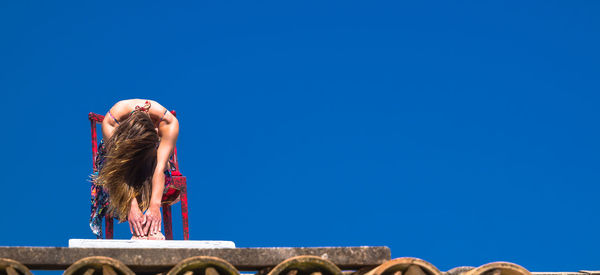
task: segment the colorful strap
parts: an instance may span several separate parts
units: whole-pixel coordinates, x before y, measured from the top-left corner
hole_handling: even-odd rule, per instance
[[[144,105],[145,106],[139,107],[141,106],[135,106],[134,110],[129,114],[131,114],[137,111],[143,111],[148,112],[150,109],[151,105],[149,101],[146,101]],[[165,116],[168,111],[168,109],[165,109],[165,111],[159,121],[159,124],[162,120],[163,121]],[[120,125],[120,124],[112,114],[109,109],[109,114],[118,125]]]
[[[145,102],[144,106],[140,107],[139,104],[137,107],[136,105],[134,109],[131,113],[131,114],[135,112],[136,111],[142,111],[147,112],[149,111],[151,107],[151,103],[149,101],[145,101]]]
[[[112,114],[110,111],[110,109],[108,112],[109,114],[112,118],[117,124],[117,125],[121,125],[120,124],[117,120]]]
[[[165,113],[164,111],[163,115],[159,121],[160,124],[161,120],[162,122],[165,116],[168,111],[168,109],[165,109]]]

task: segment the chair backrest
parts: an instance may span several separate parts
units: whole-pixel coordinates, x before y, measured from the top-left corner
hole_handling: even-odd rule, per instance
[[[97,169],[95,161],[98,153],[97,150],[98,145],[97,136],[97,124],[101,124],[105,116],[91,112],[88,115],[91,125],[92,150],[92,155],[93,171],[97,173]],[[178,163],[177,156],[177,149],[175,145],[171,159],[174,165],[174,169],[176,169],[171,171],[173,176],[181,176]],[[176,116],[175,110],[172,110],[171,113]]]

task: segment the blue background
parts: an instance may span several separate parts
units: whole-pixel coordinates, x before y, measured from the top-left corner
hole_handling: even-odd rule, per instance
[[[205,1],[166,3],[147,1],[103,2],[77,1],[56,3],[21,1],[0,2],[0,84],[3,126],[0,141],[2,174],[0,245],[66,246],[68,238],[94,238],[88,227],[91,152],[88,112],[105,113],[118,99],[151,98],[178,112],[181,128],[178,144],[182,172],[189,178],[191,238],[198,240],[234,240],[238,246],[331,246],[388,245],[393,257],[410,256],[423,258],[443,270],[462,265],[476,266],[498,260],[513,261],[533,271],[600,269],[598,236],[599,148],[600,1],[422,1],[418,3],[374,1]],[[116,237],[129,238],[127,223],[116,226]],[[175,212],[175,238],[182,239],[178,207]]]

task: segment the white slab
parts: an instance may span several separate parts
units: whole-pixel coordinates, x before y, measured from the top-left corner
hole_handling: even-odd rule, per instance
[[[139,240],[117,239],[69,239],[69,247],[72,248],[206,248],[235,248],[235,243],[231,241],[206,241],[172,240]]]

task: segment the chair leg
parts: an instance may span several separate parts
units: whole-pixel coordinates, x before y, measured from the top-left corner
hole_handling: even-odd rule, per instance
[[[189,240],[189,233],[188,212],[187,188],[185,185],[184,188],[182,188],[180,196],[182,197],[180,198],[181,204],[181,213],[183,221],[182,220],[183,228],[183,234],[184,240]]]
[[[113,219],[111,215],[107,214],[105,217],[105,223],[106,227],[105,231],[106,239],[113,239]]]
[[[165,236],[166,240],[173,240],[172,223],[171,206],[167,204],[163,204],[162,207],[163,224],[164,228]]]

